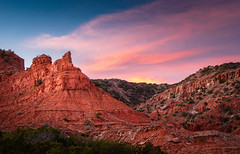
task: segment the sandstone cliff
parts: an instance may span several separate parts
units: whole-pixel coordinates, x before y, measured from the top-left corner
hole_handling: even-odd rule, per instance
[[[62,58],[52,63],[51,57],[44,55],[34,58],[31,67],[24,71],[17,71],[0,82],[0,130],[9,130],[21,127],[36,127],[49,125],[60,129],[67,133],[71,132],[90,136],[95,139],[113,140],[127,142],[142,145],[147,142],[151,142],[155,145],[161,145],[162,149],[170,153],[240,153],[240,136],[234,134],[239,134],[239,97],[239,63],[233,64],[222,65],[218,67],[209,67],[199,71],[182,82],[171,87],[160,94],[156,95],[146,103],[139,106],[138,110],[143,111],[152,118],[152,122],[142,113],[135,111],[123,103],[115,99],[94,85],[92,81],[78,68],[73,66],[71,58],[71,53],[67,52]]]
[[[0,129],[13,129],[17,127],[38,127],[42,125],[51,125],[51,126],[83,132],[94,129],[98,129],[114,127],[125,127],[147,123],[149,122],[148,118],[143,114],[135,111],[123,103],[115,99],[108,94],[97,88],[85,74],[83,74],[79,68],[73,66],[71,59],[71,53],[67,52],[62,58],[52,63],[51,57],[44,55],[34,58],[31,67],[25,71],[19,72],[14,74],[0,83]]]
[[[194,74],[193,74],[181,82],[172,86],[171,88],[161,93],[156,95],[146,102],[138,106],[138,110],[148,113],[151,118],[158,121],[165,123],[169,122],[173,122],[188,130],[194,131],[213,130],[237,134],[240,134],[240,126],[239,128],[240,116],[240,63],[230,63],[226,64],[223,64],[219,66],[210,66],[200,70]]]
[[[10,50],[4,50],[0,49],[0,78],[0,82],[4,80],[13,74],[17,72],[25,70],[24,69],[24,60],[15,54]]]

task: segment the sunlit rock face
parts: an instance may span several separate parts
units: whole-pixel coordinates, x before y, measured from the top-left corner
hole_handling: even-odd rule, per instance
[[[0,49],[0,82],[4,80],[13,74],[17,72],[23,71],[24,69],[24,59],[23,59],[18,56],[13,52],[9,50],[8,51]]]
[[[149,115],[153,119],[159,122],[164,122],[164,123],[172,121],[179,126],[191,131],[197,131],[214,130],[218,131],[231,133],[240,135],[240,129],[237,125],[239,124],[240,108],[240,63],[227,63],[219,66],[211,66],[201,69],[197,72],[191,75],[185,79],[181,82],[174,85],[170,88],[159,94],[154,96],[145,103],[139,105],[137,109],[143,111]],[[166,116],[168,118],[163,118]]]
[[[10,130],[22,127],[31,127],[35,128],[44,125],[59,128],[65,133],[78,133],[91,136],[95,139],[113,140],[123,142],[142,145],[150,141],[155,145],[161,145],[161,148],[169,153],[240,153],[240,136],[234,134],[239,134],[239,128],[235,129],[232,134],[226,133],[218,126],[226,126],[218,123],[208,123],[205,119],[209,120],[213,114],[218,114],[225,106],[218,105],[221,103],[212,103],[216,99],[213,94],[235,83],[234,87],[237,87],[239,76],[239,69],[231,70],[217,74],[215,79],[210,77],[211,73],[200,78],[192,76],[192,78],[197,78],[197,80],[187,80],[166,90],[160,94],[156,95],[146,103],[141,105],[139,109],[146,111],[146,114],[149,114],[152,121],[142,113],[135,111],[123,103],[115,99],[94,85],[85,74],[83,74],[79,68],[73,66],[71,58],[71,53],[67,52],[62,58],[52,63],[51,57],[44,55],[34,58],[31,67],[26,70],[21,66],[18,71],[6,77],[0,83],[0,130]],[[179,123],[183,122],[189,117],[183,117],[179,114],[183,111],[194,113],[204,112],[201,115],[204,119],[197,117],[195,122],[189,123],[185,125],[186,130]],[[236,94],[226,104],[230,106],[234,114],[237,114],[239,110],[239,94]],[[194,91],[196,95],[192,96],[196,103],[181,107],[177,101],[188,98]],[[205,91],[213,89],[212,94],[203,98],[204,101],[195,101],[202,89],[201,87],[206,87]],[[237,124],[235,119],[225,113],[225,115],[231,118],[226,124],[230,125]],[[156,110],[154,109],[165,99],[163,103],[166,107]],[[159,115],[166,115],[161,119],[157,119]],[[155,102],[153,106],[147,105]],[[204,111],[208,108],[212,109],[209,111]],[[208,99],[208,105],[204,104]],[[175,113],[178,116],[170,116]],[[228,92],[222,93],[227,96]],[[232,87],[231,94],[232,90],[238,91]]]
[[[79,68],[73,66],[70,52],[67,52],[63,57],[52,64],[51,57],[44,55],[34,58],[31,67],[25,71],[15,73],[4,81],[0,83],[0,103],[1,107],[0,118],[0,129],[13,129],[17,127],[38,127],[45,124],[60,128],[81,131],[86,131],[99,128],[103,128],[106,124],[110,127],[127,127],[130,125],[138,125],[148,123],[149,119],[143,114],[135,111],[123,103],[115,99],[108,94],[97,88],[85,74],[83,74]]]

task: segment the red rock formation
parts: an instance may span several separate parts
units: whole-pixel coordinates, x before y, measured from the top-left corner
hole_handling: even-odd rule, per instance
[[[238,118],[240,115],[240,106],[239,102],[240,96],[240,63],[231,63],[213,67],[208,67],[190,76],[183,81],[179,83],[174,85],[170,88],[159,94],[154,96],[154,97],[145,103],[141,104],[138,108],[138,110],[145,110],[146,114],[150,112],[150,117],[160,122],[166,122],[173,121],[177,124],[186,129],[193,131],[215,130],[219,131],[228,132],[232,132],[238,134],[240,129],[238,126],[239,122]]]
[[[115,99],[108,94],[99,89],[91,82],[87,76],[83,74],[79,68],[73,66],[71,58],[71,53],[67,52],[63,57],[52,64],[51,57],[44,55],[34,58],[31,67],[25,71],[13,74],[13,75],[0,84],[0,119],[0,129],[13,129],[20,126],[29,127],[37,127],[47,123],[51,126],[80,131],[86,131],[89,129],[104,128],[106,123],[110,127],[124,127],[148,123],[149,119],[143,114],[135,111],[123,103]],[[96,116],[97,112],[101,113],[101,116]]]
[[[63,57],[52,64],[51,57],[44,55],[34,58],[31,67],[27,70],[15,73],[0,83],[0,130],[10,130],[19,127],[38,127],[42,125],[50,125],[61,129],[66,132],[75,132],[87,134],[91,136],[95,139],[104,139],[128,142],[134,144],[138,144],[142,145],[149,141],[156,145],[161,145],[162,149],[170,153],[240,153],[240,136],[232,134],[239,132],[239,127],[231,134],[222,132],[208,131],[195,131],[213,127],[217,128],[218,123],[210,124],[203,119],[202,121],[198,115],[194,122],[183,124],[188,130],[184,129],[179,124],[185,121],[187,117],[181,117],[181,111],[191,112],[195,111],[200,112],[204,111],[209,107],[215,111],[222,110],[227,104],[231,106],[234,114],[239,112],[238,93],[236,98],[226,103],[213,103],[215,92],[222,90],[222,88],[215,88],[220,85],[220,80],[231,78],[239,78],[239,73],[226,73],[229,75],[223,75],[219,74],[214,80],[207,78],[197,81],[192,81],[177,85],[159,95],[155,95],[152,99],[141,106],[146,107],[146,111],[151,111],[155,107],[159,109],[154,111],[156,118],[162,117],[158,121],[150,122],[145,115],[130,108],[122,102],[116,100],[108,94],[97,88],[79,68],[73,66],[71,58],[71,53],[67,52]],[[196,107],[193,107],[197,104],[185,104],[185,106],[177,106],[182,100],[188,98],[192,92],[198,91],[201,86],[209,86],[209,90],[214,89],[211,95],[198,102]],[[205,112],[201,114],[206,119],[210,119],[212,114],[217,114],[221,112],[214,112],[206,116]],[[229,122],[237,123],[232,117]],[[193,99],[199,96],[199,91]],[[210,104],[206,106],[204,103],[206,101]]]
[[[25,70],[24,69],[24,60],[15,54],[10,49],[9,51],[3,50],[0,49],[0,82],[4,80],[9,76],[17,72]]]

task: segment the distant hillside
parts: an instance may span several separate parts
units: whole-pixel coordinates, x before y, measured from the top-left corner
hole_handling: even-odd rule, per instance
[[[92,79],[92,81],[95,85],[111,95],[115,98],[121,101],[134,108],[135,106],[140,104],[140,103],[144,102],[149,99],[154,95],[158,93],[160,93],[169,87],[169,85],[167,84],[156,84],[138,83],[128,82],[124,80],[116,79]]]
[[[210,66],[206,67],[191,75],[179,83],[175,84],[170,88],[159,94],[153,97],[145,103],[142,104],[137,107],[138,110],[146,113],[153,119],[160,122],[165,123],[172,122],[181,125],[186,129],[193,131],[216,130],[229,133],[232,132],[236,134],[240,134],[240,102],[240,63],[226,63],[219,66]]]

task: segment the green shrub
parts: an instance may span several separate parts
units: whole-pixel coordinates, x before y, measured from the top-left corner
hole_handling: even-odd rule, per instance
[[[187,100],[189,104],[191,104],[195,103],[193,99],[191,98],[188,100]]]
[[[84,123],[86,126],[91,126],[92,124],[90,120],[85,120]]]
[[[6,55],[6,54],[5,50],[1,50],[0,48],[0,55],[3,59]]]
[[[187,129],[187,127],[188,121],[186,121],[180,124],[181,125],[183,126],[183,128]]]
[[[198,136],[198,141],[201,142],[206,142],[207,138],[204,136],[200,136],[199,138]]]
[[[230,117],[223,117],[222,120],[223,124],[224,123],[228,122],[229,118]]]
[[[228,88],[224,88],[223,91],[226,92],[230,89]]]
[[[191,118],[194,119],[197,117],[198,113],[194,114],[191,114]]]
[[[175,98],[175,94],[174,93],[170,93],[170,98]]]
[[[108,141],[100,140],[94,141],[89,138],[85,138],[78,135],[71,135],[65,136],[58,130],[51,127],[41,127],[37,129],[18,129],[12,132],[0,132],[0,153],[33,153],[40,154],[44,153],[49,154],[55,153],[59,154],[63,153],[78,154],[78,153],[85,154],[92,154],[96,153],[103,154],[113,154],[117,153],[122,154],[163,154],[159,146],[153,146],[149,141],[143,147],[137,146],[139,145],[134,146],[128,143],[120,143],[113,141]]]
[[[63,118],[64,121],[68,122],[70,121],[66,118]]]
[[[185,117],[189,114],[187,112],[183,111],[181,115],[184,117]]]
[[[232,128],[228,128],[226,132],[229,133],[233,132],[232,131]]]
[[[17,115],[22,115],[23,113],[22,112],[18,112]]]
[[[201,100],[204,99],[200,96],[198,96],[197,99]]]
[[[221,84],[225,83],[227,81],[224,79],[220,79],[219,82]]]
[[[223,108],[223,111],[226,112],[231,111],[231,107],[229,106],[227,106]]]
[[[101,112],[97,112],[95,115],[95,117],[100,118],[100,116],[103,114]]]
[[[237,114],[235,117],[236,120],[240,120],[240,118]]]
[[[8,62],[10,61],[10,57],[9,56],[5,56],[4,59],[7,63]]]
[[[222,100],[227,102],[230,101],[230,98],[224,97],[222,97]]]
[[[192,98],[195,94],[195,92],[191,92],[191,93]]]
[[[209,94],[212,94],[213,90],[210,90],[206,92]]]
[[[35,86],[38,86],[42,84],[43,82],[41,78],[39,78],[36,82]]]

